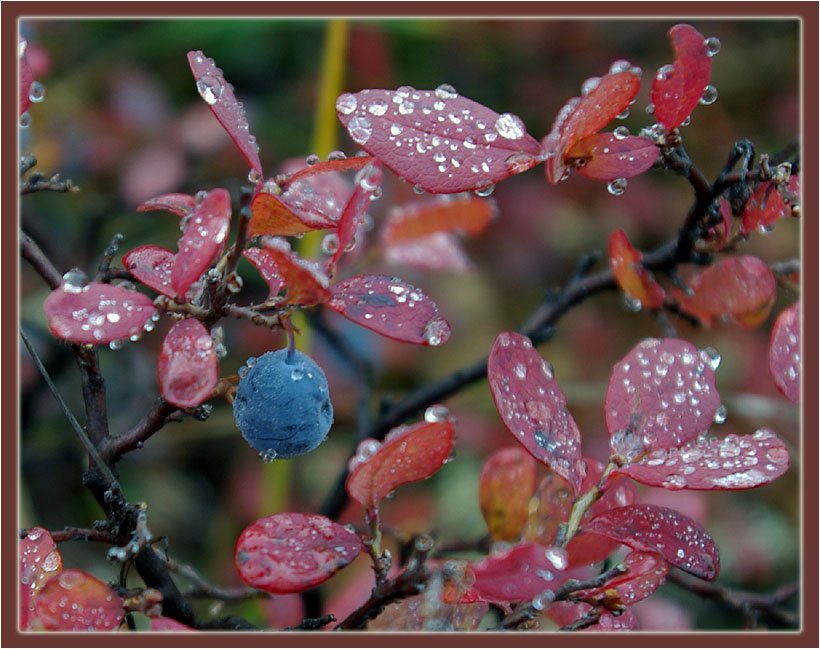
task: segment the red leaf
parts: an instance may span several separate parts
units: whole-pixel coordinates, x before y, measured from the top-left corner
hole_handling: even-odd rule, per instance
[[[633,505],[611,510],[594,518],[584,526],[585,530],[603,535],[618,541],[637,551],[658,552],[671,564],[702,579],[716,580],[719,570],[718,550],[711,536],[699,524],[675,510],[653,505]]]
[[[632,246],[623,230],[616,230],[610,235],[609,246],[610,266],[618,284],[629,299],[638,301],[641,307],[651,309],[657,309],[662,306],[665,298],[665,293],[663,289],[655,280],[652,274],[642,266],[642,254]]]
[[[92,282],[82,287],[66,283],[51,292],[44,302],[44,310],[47,316],[49,329],[55,337],[72,343],[98,345],[140,337],[144,332],[153,329],[153,317],[158,314],[150,298],[140,293],[118,286]]]
[[[658,148],[653,141],[647,138],[635,136],[620,137],[614,133],[598,133],[586,137],[579,141],[566,152],[565,162],[568,166],[577,168],[582,175],[592,179],[609,181],[618,178],[629,178],[640,174],[652,167],[658,157]]]
[[[218,360],[210,333],[199,320],[191,318],[176,322],[164,339],[157,364],[159,383],[163,399],[180,408],[191,408],[199,405],[210,397],[218,380]]]
[[[338,98],[336,104],[337,114],[353,140],[403,178],[431,193],[452,193],[485,188],[513,175],[527,170],[540,162],[541,150],[537,141],[526,133],[525,126],[518,117],[508,113],[502,115],[476,102],[458,95],[451,87],[441,86],[434,91],[416,90],[405,86],[396,90],[364,90],[355,94],[345,93]]]
[[[264,191],[256,193],[251,203],[251,217],[248,227],[248,236],[252,237],[260,235],[283,236],[294,236],[303,234],[310,231],[331,228],[335,226],[335,221],[320,213],[297,208],[298,200],[292,205],[285,203],[282,197]],[[292,189],[290,193],[295,193],[298,189]],[[295,183],[294,188],[303,186]]]
[[[545,169],[548,181],[554,185],[563,179],[568,169],[565,157],[572,147],[581,140],[597,132],[625,110],[633,101],[640,87],[640,70],[632,67],[625,61],[617,61],[611,67],[609,73],[599,79],[589,79],[584,85],[585,94],[570,100],[561,110],[556,118],[551,131],[542,141],[546,157]]]
[[[607,632],[630,631],[638,628],[638,620],[628,607],[621,615],[616,616],[605,610],[601,615],[597,623],[584,627],[582,631],[595,632]],[[590,604],[579,602],[560,601],[552,604],[547,610],[547,615],[561,628],[569,625],[585,616],[593,608]]]
[[[554,546],[549,547],[533,543],[518,545],[504,553],[495,554],[470,565],[475,581],[462,597],[461,603],[481,601],[496,603],[502,603],[530,600],[546,590],[554,588],[566,579],[564,572],[567,567],[567,554],[564,549]]]
[[[320,161],[306,166],[289,176],[282,185],[284,190],[291,185],[296,182],[318,174],[325,174],[331,172],[357,171],[374,161],[374,157],[364,155],[345,158],[329,159],[325,161]]]
[[[224,246],[230,225],[231,208],[229,192],[224,189],[215,189],[206,193],[203,199],[199,201],[184,228],[182,236],[178,243],[178,250],[171,272],[172,286],[177,296],[183,297],[191,285],[209,268]]]
[[[767,182],[760,185],[746,204],[741,215],[741,230],[742,234],[748,234],[756,230],[767,232],[772,229],[774,223],[780,219],[791,215],[791,205],[773,182]],[[787,190],[792,197],[799,198],[799,175],[791,175]]]
[[[724,438],[705,441],[695,441],[678,448],[657,450],[645,456],[638,462],[615,469],[610,475],[622,474],[644,484],[674,490],[682,489],[705,490],[737,490],[754,488],[772,482],[786,472],[790,464],[789,451],[773,432],[764,428],[751,435],[739,436],[731,434]]]
[[[246,248],[243,252],[243,256],[259,271],[269,288],[268,301],[272,300],[278,296],[286,286],[283,277],[282,277],[271,253],[265,248]]]
[[[472,265],[460,243],[454,235],[446,232],[438,232],[412,240],[403,240],[397,243],[384,244],[383,251],[385,261],[392,265],[403,265],[423,270],[438,271],[451,271],[464,272],[471,269]]]
[[[669,569],[669,565],[660,554],[653,552],[636,552],[629,553],[622,562],[627,568],[627,572],[620,574],[598,588],[579,591],[573,596],[585,600],[589,603],[598,605],[615,604],[625,606],[629,606],[650,596],[664,583]]]
[[[798,301],[780,313],[773,327],[769,351],[769,367],[775,383],[780,392],[794,403],[800,403],[800,362],[801,358],[800,343],[801,334],[800,327],[800,302]]]
[[[25,39],[20,39],[19,44],[19,106],[19,116],[27,111],[31,104],[30,93],[32,85],[34,81],[34,75],[31,68],[26,51],[27,45]]]
[[[446,419],[442,421],[426,421],[407,426],[401,426],[390,431],[381,444],[376,440],[368,439],[360,443],[357,453],[349,464],[350,472],[346,482],[346,488],[349,495],[369,510],[377,510],[382,500],[390,493],[400,486],[425,479],[436,473],[448,460],[452,451],[455,433],[452,421]]]
[[[48,531],[40,527],[35,527],[30,529],[26,537],[19,542],[20,590],[20,630],[27,630],[30,625],[37,595],[50,578],[62,571],[63,567],[62,557],[56,545]]]
[[[357,232],[364,220],[366,213],[372,199],[377,197],[380,190],[383,177],[381,166],[377,160],[370,165],[363,168],[357,175],[354,189],[347,201],[339,219],[337,226],[336,234],[338,241],[337,249],[332,255],[328,263],[328,269],[335,269],[337,263],[348,247],[354,240]]]
[[[362,549],[361,541],[353,532],[323,516],[317,514],[279,513],[256,521],[244,529],[237,542],[235,550],[235,565],[242,580],[252,587],[276,594],[301,592],[322,583],[355,559]]]
[[[179,193],[168,193],[145,201],[137,207],[137,211],[142,212],[149,211],[162,210],[169,211],[181,217],[185,217],[193,213],[196,206],[196,198],[190,195]]]
[[[605,397],[606,422],[610,435],[610,444],[613,452],[630,460],[645,451],[676,447],[693,440],[709,429],[721,404],[715,384],[714,369],[720,361],[713,350],[699,350],[689,342],[672,338],[658,339],[650,338],[642,341],[614,366]]]
[[[581,434],[566,404],[566,399],[553,375],[551,366],[541,357],[528,338],[513,332],[502,332],[496,338],[488,360],[488,380],[496,408],[505,424],[517,440],[539,461],[545,464],[567,480],[576,494],[586,473],[581,456]]]
[[[536,465],[534,459],[519,446],[501,448],[488,458],[483,467],[479,480],[479,503],[491,537],[495,540],[512,541],[519,538],[529,515],[529,503],[536,486]]]
[[[255,138],[250,134],[244,108],[236,99],[231,85],[226,82],[222,70],[216,67],[213,60],[205,57],[201,51],[190,51],[187,56],[200,96],[204,99],[219,122],[234,142],[247,161],[253,171],[262,179],[262,167]]]
[[[677,289],[673,293],[683,309],[710,325],[715,317],[733,321],[743,326],[751,328],[759,325],[768,317],[776,297],[776,280],[768,265],[762,260],[753,256],[732,256],[714,263],[698,274],[688,279],[688,285],[694,294],[688,295]]]
[[[283,305],[290,305],[311,306],[328,301],[331,295],[327,288],[329,281],[326,274],[315,262],[304,260],[291,250],[290,244],[284,239],[276,237],[264,238],[262,242],[263,249],[272,261],[282,278],[287,290],[285,297],[282,302]]]
[[[162,247],[153,245],[144,245],[133,249],[123,256],[122,263],[134,278],[143,284],[169,297],[173,297],[173,291],[171,287],[171,273],[175,257],[174,253]]]
[[[123,600],[105,583],[84,571],[76,569],[67,569],[47,582],[36,599],[34,624],[45,630],[56,631],[109,631],[118,628],[124,616]]]
[[[491,200],[479,198],[466,194],[453,196],[441,197],[391,208],[387,213],[385,226],[382,230],[382,241],[386,244],[394,244],[419,239],[433,234],[455,232],[473,235],[481,233],[489,223],[495,211],[495,203]]]
[[[672,27],[668,33],[675,55],[675,63],[661,67],[653,80],[650,96],[656,119],[669,131],[681,125],[700,101],[709,82],[711,73],[711,62],[704,36],[688,24],[679,24]]]
[[[417,288],[394,277],[378,275],[358,275],[339,282],[331,288],[332,297],[328,306],[358,324],[387,337],[405,342],[435,346],[445,343],[450,337],[450,325],[440,316],[437,305]]]
[[[151,619],[150,631],[155,632],[195,632],[196,629],[181,623],[172,618],[160,616]]]

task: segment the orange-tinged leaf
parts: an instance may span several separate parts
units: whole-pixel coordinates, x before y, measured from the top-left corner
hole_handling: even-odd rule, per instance
[[[37,596],[47,581],[63,570],[62,557],[48,531],[40,527],[35,527],[30,529],[26,537],[21,540],[19,545],[20,587],[20,627],[22,631],[29,628]]]
[[[315,230],[324,229],[335,227],[333,222],[314,214],[313,218],[303,213],[298,214],[278,196],[264,191],[256,194],[251,203],[251,218],[248,225],[248,238],[260,235],[283,236],[295,236]]]
[[[118,628],[125,614],[122,598],[107,584],[86,572],[78,569],[67,569],[48,581],[42,589],[35,602],[35,627],[53,631],[108,631]]]
[[[301,258],[296,253],[292,251],[290,245],[285,239],[275,237],[262,240],[262,246],[278,269],[287,291],[282,304],[289,305],[310,306],[326,302],[330,299],[330,293],[328,289],[329,280],[318,264]]]
[[[643,308],[656,309],[662,307],[665,297],[665,293],[662,287],[655,281],[653,276],[641,264],[642,254],[632,246],[623,230],[617,230],[610,235],[609,246],[610,266],[617,282],[628,298],[639,301]]]
[[[494,201],[467,194],[463,194],[445,198],[436,198],[395,207],[388,212],[385,225],[382,231],[382,241],[386,244],[393,244],[422,238],[440,232],[459,232],[471,235],[477,235],[485,229],[493,216],[495,209]]]
[[[433,475],[446,463],[452,452],[455,434],[454,426],[451,420],[446,419],[439,421],[426,421],[407,426],[401,426],[390,431],[381,444],[375,440],[365,440],[360,444],[356,456],[350,460],[350,473],[347,479],[346,488],[349,495],[369,510],[377,510],[382,500],[399,486],[425,479]]]
[[[333,172],[358,171],[366,165],[374,160],[373,156],[364,155],[362,156],[355,156],[350,158],[332,159],[316,162],[315,164],[309,165],[295,172],[284,181],[283,188],[285,188],[297,181],[319,174]]]
[[[584,590],[577,593],[577,597],[591,603],[602,605],[609,603],[618,606],[629,606],[650,596],[665,582],[669,569],[669,564],[660,554],[653,552],[645,552],[635,551],[626,556],[623,562],[627,569],[625,573],[616,576],[598,588]]]
[[[529,503],[535,489],[536,465],[534,458],[520,446],[503,448],[497,451],[485,462],[479,480],[479,503],[490,534],[494,540],[511,541],[520,537],[523,526],[527,521]]]
[[[658,148],[652,140],[637,136],[621,136],[616,133],[599,133],[588,136],[579,141],[566,153],[565,162],[570,166],[578,168],[579,173],[591,179],[610,181],[619,178],[629,178],[640,174],[652,167],[658,157]]]
[[[767,182],[760,185],[746,204],[741,215],[741,232],[746,235],[756,230],[764,232],[771,230],[777,221],[792,214],[791,204],[776,185],[772,182]],[[786,190],[792,200],[799,200],[799,175],[792,175]]]

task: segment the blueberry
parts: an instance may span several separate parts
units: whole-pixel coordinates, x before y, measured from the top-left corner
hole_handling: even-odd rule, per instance
[[[255,359],[249,359],[246,366],[240,369],[240,379],[233,404],[235,421],[246,441],[268,461],[277,458],[289,458],[309,452],[321,444],[326,437],[333,421],[333,413],[326,377],[321,368],[308,356],[301,352],[284,349],[273,352],[269,352]]]

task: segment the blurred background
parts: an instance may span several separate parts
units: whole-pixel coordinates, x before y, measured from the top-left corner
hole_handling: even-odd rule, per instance
[[[226,187],[236,196],[248,173],[246,163],[196,92],[185,53],[200,49],[216,61],[245,107],[267,176],[276,173],[285,161],[319,152],[320,92],[329,22],[321,20],[30,20],[20,24],[46,92],[45,100],[30,107],[31,124],[21,131],[21,153],[36,155],[39,171],[72,179],[82,190],[68,195],[42,193],[24,197],[20,223],[64,272],[75,266],[93,274],[112,235],[125,234],[121,252],[149,242],[173,249],[179,236],[177,217],[165,213],[135,213],[138,203],[157,194]],[[327,322],[375,365],[378,398],[396,399],[487,354],[498,331],[518,327],[549,290],[566,282],[583,253],[605,249],[610,231],[622,227],[636,247],[650,249],[674,236],[689,207],[693,192],[684,180],[654,170],[631,180],[622,197],[576,174],[557,187],[548,185],[540,167],[501,183],[492,194],[499,213],[486,232],[463,243],[474,266],[469,272],[429,271],[387,265],[379,255],[376,235],[360,259],[341,272],[386,272],[417,285],[436,300],[454,330],[445,350],[392,343],[329,312]],[[537,140],[549,132],[555,115],[586,78],[603,74],[614,60],[625,58],[644,69],[644,84],[626,124],[634,133],[653,121],[645,111],[653,71],[673,59],[666,32],[675,20],[344,20],[333,27],[341,38],[328,60],[342,64],[341,92],[408,85],[427,90],[448,82],[462,94],[497,111],[517,113]],[[302,341],[328,375],[337,420],[326,443],[305,457],[265,465],[240,436],[227,403],[218,402],[207,422],[188,421],[168,426],[118,465],[127,498],[147,501],[153,533],[167,536],[171,555],[220,585],[241,586],[232,564],[235,539],[253,519],[280,511],[317,511],[351,453],[359,388],[355,374],[316,333]],[[675,320],[680,336],[721,352],[718,386],[730,416],[713,434],[748,434],[765,425],[780,433],[792,452],[792,469],[775,484],[748,492],[708,493],[641,488],[641,500],[674,507],[706,525],[721,547],[722,584],[764,592],[798,578],[800,447],[798,409],[777,393],[767,369],[767,350],[773,318],[797,296],[781,289],[770,319],[754,330],[725,323],[703,330]],[[723,48],[713,60],[712,82],[720,93],[716,104],[698,107],[682,133],[687,151],[707,177],[715,178],[737,139],[750,138],[759,153],[777,154],[798,140],[800,121],[799,22],[791,20],[691,21],[702,34],[719,38]],[[445,403],[458,421],[456,459],[428,482],[403,488],[383,508],[384,523],[399,536],[434,531],[442,542],[479,539],[486,531],[477,500],[478,475],[491,451],[514,443],[495,412],[486,382],[479,382]],[[560,321],[554,339],[539,349],[552,364],[584,437],[584,453],[604,459],[608,445],[602,404],[611,366],[644,337],[663,335],[652,315],[628,311],[617,294],[591,298]],[[102,514],[80,483],[85,459],[78,442],[25,352],[21,352],[20,526],[87,527]],[[167,323],[139,343],[100,352],[113,433],[128,430],[157,399],[156,357]],[[20,277],[21,322],[75,413],[83,413],[76,368],[68,352],[47,333],[42,306],[48,288],[24,261]],[[637,609],[644,629],[738,629],[741,619],[669,585]],[[234,374],[247,358],[284,345],[280,336],[239,321],[225,322],[221,376]],[[322,587],[339,619],[365,599],[372,573],[364,557]],[[224,606],[218,614],[238,613],[259,624],[278,628],[299,622],[303,613],[298,595]],[[789,219],[744,244],[743,251],[774,263],[800,255],[799,220]],[[66,566],[82,567],[103,578],[116,579],[117,567],[105,561],[105,548],[75,541],[61,546]],[[383,197],[372,206],[376,230],[389,206],[423,199],[388,172]],[[249,297],[262,295],[265,287],[250,266],[240,266]],[[354,154],[357,148],[338,126],[333,147]],[[351,504],[341,520],[361,524],[361,509]]]

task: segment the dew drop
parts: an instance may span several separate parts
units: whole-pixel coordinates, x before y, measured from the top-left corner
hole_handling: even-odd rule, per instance
[[[438,98],[443,99],[454,99],[458,97],[458,94],[456,90],[452,85],[446,84],[440,84],[435,90],[435,94]]]
[[[616,114],[616,119],[619,120],[623,120],[627,119],[630,115],[631,114],[631,110],[628,106],[627,108],[617,115]]]
[[[124,344],[122,340],[113,340],[109,342],[109,348],[112,350],[116,351],[122,349],[122,348]]]
[[[303,379],[305,374],[303,369],[299,367],[294,367],[291,372],[290,376],[293,381],[299,381]]]
[[[719,424],[723,424],[726,420],[728,416],[728,410],[725,405],[720,405],[716,411],[714,417],[714,423]]]
[[[348,126],[348,130],[351,137],[357,144],[364,145],[369,139],[372,133],[372,124],[367,117],[361,117],[357,116],[350,120]]]
[[[23,129],[27,129],[31,125],[32,119],[30,113],[27,111],[20,116],[19,121],[19,127]]]
[[[425,421],[429,423],[436,423],[444,421],[449,417],[449,411],[445,405],[436,404],[427,408],[424,414]]]
[[[355,95],[348,93],[344,93],[337,98],[336,105],[336,110],[344,115],[348,115],[354,112],[357,107],[357,101]]]
[[[260,454],[260,456],[265,463],[268,464],[272,462],[277,456],[276,450],[272,449],[268,449]]]
[[[619,126],[613,130],[613,136],[618,140],[624,140],[629,137],[630,133],[628,127],[624,126]]]
[[[88,277],[83,271],[77,268],[74,268],[65,273],[62,277],[62,289],[67,293],[81,293],[83,289],[88,283]]]
[[[656,79],[659,81],[663,81],[667,80],[671,77],[674,72],[674,66],[671,64],[667,64],[658,69],[656,75]]]
[[[600,81],[600,77],[591,77],[584,81],[581,87],[581,92],[582,96],[586,96],[595,89],[599,85]]]
[[[704,40],[704,45],[706,52],[707,56],[712,57],[716,55],[720,51],[721,47],[721,43],[719,39],[715,37],[709,37]]]
[[[711,347],[708,347],[701,350],[700,353],[701,359],[714,371],[718,369],[721,359],[720,353],[715,349]]]
[[[33,81],[30,87],[29,96],[30,101],[34,103],[39,103],[43,101],[45,97],[45,88],[43,84],[38,81]]]
[[[367,111],[371,114],[375,116],[382,116],[386,113],[388,108],[387,103],[381,100],[376,100],[371,103],[367,105]]]
[[[519,117],[511,113],[504,113],[499,116],[496,121],[494,127],[496,132],[504,138],[514,140],[520,139],[524,136],[525,130],[524,124]]]
[[[487,197],[491,195],[495,189],[495,185],[489,185],[484,187],[476,189],[474,192],[477,196],[482,197]]]
[[[196,81],[196,87],[201,97],[210,105],[216,104],[221,98],[223,91],[223,86],[221,81],[217,78],[209,74],[205,74]]]
[[[714,103],[718,97],[718,93],[716,88],[712,85],[707,85],[704,90],[703,94],[698,102],[702,105],[710,105]]]
[[[262,173],[255,169],[251,169],[248,174],[248,181],[254,184],[256,184],[262,180]]]
[[[515,174],[520,173],[529,169],[534,165],[535,159],[530,154],[524,153],[515,153],[505,158],[505,165],[510,172]]]
[[[625,191],[627,186],[627,182],[626,178],[616,178],[608,183],[607,190],[611,195],[618,196],[622,195]]]
[[[609,74],[616,74],[624,72],[629,70],[633,67],[629,61],[623,59],[619,59],[612,63],[609,69]]]
[[[392,124],[390,128],[390,131],[391,135],[396,136],[400,135],[403,131],[403,127],[401,125],[397,124]]]
[[[554,546],[549,548],[545,551],[545,555],[548,561],[558,570],[565,570],[568,566],[568,552],[563,548]]]

